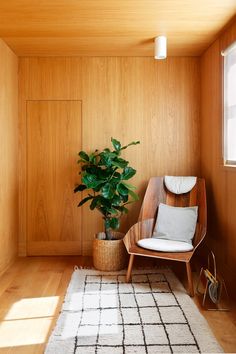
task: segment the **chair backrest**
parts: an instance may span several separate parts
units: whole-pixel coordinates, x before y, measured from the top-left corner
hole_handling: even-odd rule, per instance
[[[159,204],[162,203],[167,204],[171,206],[184,207],[194,206],[198,206],[198,217],[196,230],[193,242],[195,248],[202,240],[206,234],[207,222],[206,192],[205,187],[205,180],[202,178],[197,178],[197,182],[193,189],[190,192],[182,194],[175,194],[167,190],[164,183],[164,177],[152,177],[149,181],[148,185],[143,201],[141,209],[139,216],[139,221],[147,219],[152,218],[156,219]]]

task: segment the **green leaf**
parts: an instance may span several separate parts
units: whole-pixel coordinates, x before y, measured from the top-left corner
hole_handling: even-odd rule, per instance
[[[109,183],[106,183],[102,188],[101,193],[102,191],[102,196],[107,199],[111,199],[114,195],[115,194],[115,190],[113,186]]]
[[[89,160],[89,156],[87,155],[88,154],[83,151],[81,151],[80,150],[79,155],[83,161],[84,161],[88,162]]]
[[[110,200],[106,199],[101,195],[100,194],[95,197],[99,198],[100,202],[100,203],[102,206],[111,207],[111,205]]]
[[[100,205],[101,205],[100,200],[101,197],[99,196],[95,196],[97,197],[94,197],[90,205],[90,209],[93,210]]]
[[[111,201],[111,204],[115,206],[119,206],[122,202],[122,200],[121,196],[117,195],[114,195],[114,196]]]
[[[109,152],[103,151],[100,155],[100,160],[99,165],[103,165],[109,167],[112,165],[112,161],[116,156],[117,158],[117,154],[113,152]]]
[[[123,206],[119,206],[115,208],[120,211],[122,213],[123,213],[127,214],[129,210],[125,207]]]
[[[132,145],[135,145],[140,144],[140,141],[135,141],[137,142],[132,142],[125,146],[120,149],[121,150],[123,150]]]
[[[90,174],[95,175],[97,179],[102,179],[98,176],[100,176],[101,168],[94,165],[86,165],[86,169],[85,169],[88,174]]]
[[[131,178],[136,174],[136,170],[131,167],[125,167],[121,175],[121,179],[127,180]]]
[[[98,167],[97,173],[95,174],[97,174],[97,178],[101,180],[108,180],[113,173],[114,172],[114,168],[112,166],[110,167]]]
[[[120,224],[120,222],[118,218],[114,217],[112,218],[106,218],[105,221],[105,229],[107,230],[112,229],[114,230],[119,228]]]
[[[79,202],[78,207],[82,206],[84,204],[88,201],[94,198],[92,197],[94,196],[90,196],[86,197],[80,201],[80,204]]]
[[[106,208],[101,206],[102,207],[98,207],[98,209],[101,213],[103,215],[106,217],[107,213],[107,209]]]
[[[91,186],[94,180],[92,177],[93,175],[86,174],[82,177],[82,181],[84,185],[85,184],[87,188],[92,188],[92,186]]]
[[[126,182],[122,181],[122,185],[123,184],[130,190],[136,190],[137,188],[137,187],[130,184]]]
[[[113,217],[113,218],[110,219],[110,228],[112,228],[114,230],[118,229],[120,225],[120,222],[118,218]]]
[[[114,174],[114,178],[115,177],[120,179],[121,178],[121,174],[119,172],[115,172]]]
[[[100,185],[96,185],[98,186],[92,188],[94,192],[99,192],[101,190],[102,186],[101,183]]]
[[[132,202],[137,201],[139,200],[139,196],[134,192],[131,190],[129,190],[128,193],[133,199]]]
[[[128,188],[122,183],[119,183],[117,187],[117,190],[119,194],[123,196],[127,196],[129,192]]]
[[[121,158],[115,158],[115,159],[111,161],[112,165],[116,166],[123,169],[128,165],[128,161],[125,160]]]
[[[74,193],[78,192],[79,190],[81,192],[82,191],[86,189],[87,189],[86,185],[80,184],[81,185],[77,185],[74,189]]]
[[[129,198],[128,194],[126,195],[121,195],[121,197],[124,203],[127,203],[128,202],[128,198]]]
[[[90,189],[97,188],[99,186],[100,186],[106,182],[106,180],[103,180],[97,179],[97,176],[92,174],[85,174],[82,179],[83,185],[84,183],[87,187],[88,188],[92,188]]]
[[[97,148],[94,152],[89,155],[89,160],[92,164],[96,164],[96,159],[99,154],[98,155],[98,151]]]
[[[100,155],[101,157],[110,158],[111,159],[116,157],[117,156],[116,152],[112,152],[104,150]]]
[[[115,190],[117,186],[120,182],[120,178],[112,178],[109,182],[113,185],[113,186]]]
[[[111,219],[107,218],[105,220],[105,229],[107,230],[111,228],[110,224],[110,220]]]
[[[117,209],[113,208],[107,208],[107,211],[109,215],[117,215],[118,213]]]
[[[111,138],[111,141],[113,146],[116,151],[119,151],[121,148],[121,144],[118,140]]]

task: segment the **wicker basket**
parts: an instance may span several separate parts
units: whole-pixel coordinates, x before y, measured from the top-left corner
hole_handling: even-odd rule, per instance
[[[123,241],[124,233],[114,232],[115,240],[100,240],[95,238],[93,242],[93,259],[94,267],[99,270],[106,271],[115,271],[123,269],[127,266],[128,256],[127,252],[124,245]]]

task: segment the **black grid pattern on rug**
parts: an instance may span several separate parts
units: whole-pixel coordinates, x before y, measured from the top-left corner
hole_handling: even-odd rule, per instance
[[[160,273],[151,273],[149,274],[136,274],[132,276],[132,282],[127,284],[124,275],[108,275],[104,274],[96,275],[86,275],[85,279],[81,306],[81,310],[77,312],[79,325],[75,341],[74,354],[109,354],[154,353],[200,353],[199,346],[189,324],[185,314],[172,290],[168,281],[164,274]]]

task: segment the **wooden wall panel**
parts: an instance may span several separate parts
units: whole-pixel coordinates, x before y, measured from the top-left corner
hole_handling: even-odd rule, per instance
[[[198,137],[199,111],[199,63],[197,58],[169,58],[165,61],[158,62],[150,58],[83,58],[83,149],[101,148],[110,144],[110,136],[114,137],[125,143],[135,140],[140,140],[141,144],[126,150],[124,155],[137,170],[137,174],[133,179],[133,183],[136,184],[142,198],[147,181],[151,176],[167,174],[197,174],[199,165]],[[83,242],[85,254],[89,254],[91,249],[91,239],[101,223],[100,215],[93,214],[85,206],[84,211],[85,218],[91,218],[91,222],[82,224],[86,237]],[[130,206],[130,212],[123,222],[122,227],[125,232],[137,219],[140,207],[140,202]]]
[[[222,98],[222,58],[220,52],[236,39],[236,21],[213,44],[204,54],[201,58],[201,173],[206,178],[208,195],[208,232],[207,243],[215,252],[221,271],[228,281],[228,285],[233,286],[233,280],[235,276],[232,271],[236,266],[236,220],[235,216],[236,196],[236,168],[223,167],[222,151],[223,121]]]
[[[73,189],[77,173],[76,164],[75,152],[77,148],[81,148],[81,101],[47,101],[28,101],[27,106],[27,255],[48,254],[48,255],[63,254],[81,254],[81,209],[76,208],[76,201]]]
[[[18,221],[18,160],[17,156],[18,140],[17,130],[18,128],[18,77],[17,73],[18,69],[18,61],[15,55],[6,45],[1,39],[0,42],[0,128],[0,159],[1,163],[0,174],[0,254],[0,273],[2,273],[16,257],[17,253]]]
[[[151,58],[92,57],[94,58],[20,58],[20,100],[21,138],[25,133],[25,104],[28,99],[71,99],[82,100],[82,148],[86,150],[101,149],[110,144],[111,136],[121,140],[124,144],[134,140],[140,140],[141,144],[126,150],[124,155],[137,170],[137,174],[133,180],[142,198],[148,180],[151,176],[167,174],[198,175],[200,165],[199,136],[200,75],[198,58],[169,58],[165,61],[156,61]],[[90,254],[92,241],[95,232],[101,229],[102,223],[100,216],[97,212],[92,212],[85,205],[82,210],[82,254]],[[140,206],[140,202],[130,206],[130,214],[123,219],[122,230],[126,230],[137,218]],[[23,169],[21,173],[21,206],[25,204],[25,192],[26,184],[24,168],[24,156],[26,149],[22,140],[21,156]],[[21,226],[21,253],[24,254],[25,244],[26,216],[23,215]],[[58,79],[60,72],[66,83]],[[51,83],[46,83],[49,76]],[[63,73],[67,69],[67,76]]]

